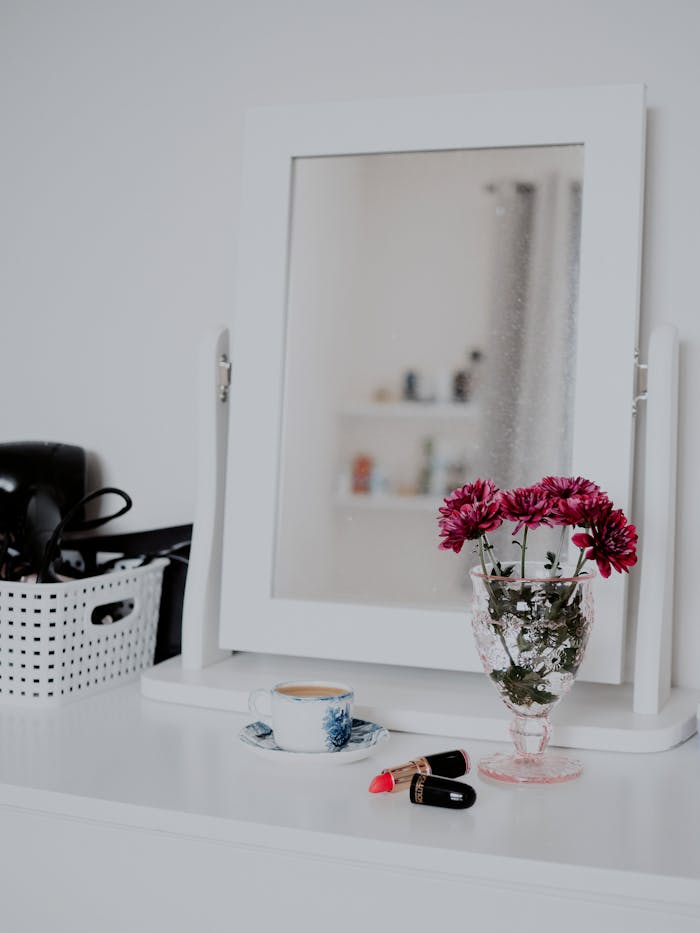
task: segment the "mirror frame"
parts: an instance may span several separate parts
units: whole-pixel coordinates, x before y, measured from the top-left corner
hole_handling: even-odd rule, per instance
[[[219,644],[230,650],[480,672],[481,665],[469,631],[467,611],[432,610],[285,599],[272,596],[278,483],[281,468],[281,428],[284,410],[284,360],[292,169],[295,157],[523,146],[584,144],[584,170],[574,406],[572,472],[600,483],[617,505],[630,515],[634,445],[633,397],[638,326],[645,141],[645,89],[640,84],[395,100],[384,100],[259,109],[246,114],[236,302],[231,328],[231,388]],[[579,679],[621,683],[625,650],[626,574],[598,583],[596,624]]]

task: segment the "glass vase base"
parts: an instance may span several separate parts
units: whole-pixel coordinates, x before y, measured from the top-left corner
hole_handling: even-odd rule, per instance
[[[576,778],[582,773],[583,767],[581,762],[563,755],[549,752],[540,755],[526,756],[512,754],[496,753],[479,761],[478,770],[481,775],[492,780],[516,784],[549,784],[562,783]]]

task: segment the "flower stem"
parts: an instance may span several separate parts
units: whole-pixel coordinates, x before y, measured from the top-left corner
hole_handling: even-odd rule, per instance
[[[585,548],[581,548],[580,551],[579,556],[575,570],[574,576],[578,576],[584,564],[586,559],[585,554]]]
[[[525,564],[527,544],[528,526],[526,525],[523,531],[523,536],[521,548],[521,578],[525,578]]]
[[[486,567],[484,553],[484,545],[488,550],[489,548],[488,542],[485,543],[485,535],[479,536],[479,555],[484,577],[484,583],[494,602],[494,604],[497,604],[497,599],[488,578],[494,574],[489,572]],[[501,567],[497,564],[499,571]]]
[[[483,541],[483,546],[488,551],[492,566],[497,572],[497,576],[503,576],[502,566],[493,553],[493,547],[486,537],[486,534],[482,534],[479,540],[481,545]]]
[[[497,624],[497,632],[499,639],[508,658],[512,667],[516,667],[516,663],[511,654],[508,648],[503,632],[501,625]]]
[[[564,544],[566,533],[566,526],[562,526],[559,543],[555,558],[552,565],[550,576],[554,577],[556,574]]]
[[[558,612],[563,606],[567,605],[578,584],[573,581],[560,598],[553,604],[552,609],[556,608]],[[577,564],[573,576],[578,577],[586,560],[585,549],[581,547]]]
[[[484,575],[484,584],[491,596],[494,606],[498,606],[498,600],[494,592],[489,579],[489,574],[486,567],[484,556],[484,542],[490,552],[490,546],[487,541],[485,543],[485,535],[479,536],[479,555],[482,568]],[[515,667],[515,662],[509,650],[504,636],[502,627],[497,619],[491,623],[495,630],[506,654],[509,659],[511,666]],[[501,567],[496,561],[496,565],[500,574]]]
[[[488,573],[485,562],[484,555],[484,537],[483,535],[478,538],[478,548],[481,566],[485,577],[488,577]]]

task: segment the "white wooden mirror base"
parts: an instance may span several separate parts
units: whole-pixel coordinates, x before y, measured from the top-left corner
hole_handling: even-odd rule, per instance
[[[206,337],[200,373],[204,386],[202,399],[211,398],[204,429],[200,433],[198,510],[192,569],[200,568],[188,578],[183,635],[183,656],[167,660],[141,675],[142,694],[156,700],[233,711],[246,711],[249,690],[285,679],[322,675],[354,683],[358,700],[357,714],[381,723],[391,730],[507,741],[509,718],[495,691],[483,674],[432,670],[239,652],[222,658],[217,645],[223,484],[213,479],[224,473],[226,419],[219,414],[222,405],[212,373],[219,371],[221,351],[228,335],[223,329]],[[695,734],[699,691],[670,687],[671,600],[673,583],[668,565],[656,559],[654,548],[673,539],[674,521],[666,506],[675,501],[675,412],[669,410],[677,398],[677,339],[672,329],[662,328],[650,339],[649,394],[659,398],[649,406],[647,425],[647,489],[670,489],[670,498],[657,506],[650,495],[645,498],[645,521],[665,510],[664,534],[647,536],[640,567],[656,567],[655,579],[645,577],[641,587],[642,608],[639,615],[636,683],[613,685],[578,682],[554,713],[552,745],[624,752],[655,752],[671,748]],[[464,641],[471,637],[465,614]],[[659,439],[664,437],[667,449],[659,453]],[[214,572],[203,572],[211,561]]]
[[[199,671],[184,670],[179,657],[171,659],[142,674],[142,693],[149,698],[237,712],[247,711],[250,690],[287,679],[329,678],[353,684],[357,698],[356,715],[397,731],[509,742],[509,717],[495,690],[484,674],[441,671],[258,654],[238,653]],[[606,751],[633,752],[656,752],[670,749],[692,736],[696,730],[697,691],[673,688],[664,707],[654,716],[633,713],[633,684],[611,685],[579,682],[552,715],[552,745]],[[465,637],[471,635],[465,622]]]

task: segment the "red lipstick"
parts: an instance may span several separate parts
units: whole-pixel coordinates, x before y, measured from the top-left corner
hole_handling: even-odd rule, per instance
[[[470,770],[470,761],[466,752],[461,749],[417,758],[398,766],[386,769],[374,777],[369,787],[369,793],[391,793],[408,789],[415,774],[429,775],[436,774],[445,777],[452,778],[461,777]]]

